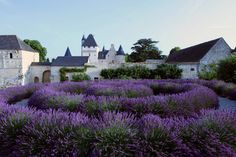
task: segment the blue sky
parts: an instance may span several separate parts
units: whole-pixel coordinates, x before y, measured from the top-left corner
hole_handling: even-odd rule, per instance
[[[224,37],[233,49],[236,45],[236,22],[235,18],[236,10],[236,0],[147,0],[143,1],[139,0],[0,0],[0,16],[1,20],[0,27],[0,34],[16,34],[22,39],[38,39],[48,50],[48,57],[52,58],[64,54],[67,46],[69,46],[73,55],[80,55],[80,50],[81,38],[83,34],[87,35],[91,33],[94,35],[100,47],[105,45],[108,49],[113,42],[117,48],[121,43],[127,53],[131,52],[130,48],[139,38],[150,38],[159,41],[158,47],[162,50],[164,54],[168,54],[171,48],[178,46],[184,48],[202,42],[220,37]]]

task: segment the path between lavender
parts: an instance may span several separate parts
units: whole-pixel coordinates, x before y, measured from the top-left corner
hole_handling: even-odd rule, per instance
[[[231,100],[226,98],[221,97],[217,97],[219,98],[219,103],[220,105],[219,110],[229,109],[232,110],[236,110],[236,102],[235,100]],[[30,99],[24,99],[20,101],[15,104],[16,105],[20,106],[25,107],[28,105],[28,100]]]

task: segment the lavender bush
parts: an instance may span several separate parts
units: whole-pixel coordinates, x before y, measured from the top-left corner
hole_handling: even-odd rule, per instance
[[[222,91],[227,97],[231,93],[234,98],[235,89],[233,84],[226,84],[222,82],[212,81],[190,80],[141,80],[125,81],[119,80],[117,81],[87,82],[77,83],[56,83],[44,85],[40,84],[17,87],[6,89],[0,91],[0,156],[85,156],[92,157],[96,156],[100,157],[105,156],[135,156],[139,157],[154,156],[192,157],[199,156],[220,156],[232,157],[236,156],[236,111],[222,110],[214,110],[218,104],[217,95],[210,89]],[[98,85],[116,89],[121,87],[124,91],[138,87],[143,87],[143,91],[152,89],[151,96],[141,94],[134,97],[115,95],[109,96],[99,95],[88,95],[88,90]],[[12,103],[30,97],[29,103],[31,108],[9,105]],[[131,88],[124,86],[125,83],[133,86]]]
[[[222,111],[204,110],[192,118],[174,117],[176,118],[160,118],[159,116],[148,114],[140,119],[135,118],[133,115],[126,113],[111,113],[113,112],[104,113],[100,118],[89,118],[79,113],[70,113],[54,111],[50,110],[46,112],[36,111],[29,109],[5,105],[1,105],[0,118],[0,155],[5,156],[139,156],[137,157],[151,156],[227,156],[232,157],[236,155],[235,143],[236,143],[236,111]]]
[[[126,112],[132,113],[139,117],[148,113],[158,114],[162,117],[181,116],[191,116],[192,113],[199,112],[201,109],[218,108],[218,102],[217,95],[210,89],[198,85],[186,83],[181,85],[174,83],[134,81],[131,85],[130,81],[127,82],[130,87],[124,87],[120,86],[126,82],[122,81],[117,81],[117,85],[115,81],[109,81],[105,82],[91,84],[85,92],[81,95],[67,93],[53,86],[49,86],[35,92],[29,101],[29,106],[39,109],[60,109],[64,111],[81,112],[91,116],[98,116],[107,111]],[[158,90],[162,95],[153,96],[152,88],[156,94]],[[129,95],[136,96],[138,95],[142,97],[133,98]],[[170,94],[171,90],[177,94]],[[144,97],[145,93],[151,96]]]

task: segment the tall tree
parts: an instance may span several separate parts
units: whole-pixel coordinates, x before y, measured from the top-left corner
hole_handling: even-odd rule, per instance
[[[163,59],[163,56],[161,55],[162,51],[160,51],[156,45],[159,42],[157,41],[153,41],[153,40],[149,38],[150,39],[141,39],[137,41],[131,49],[134,51],[128,56],[128,61],[131,62],[143,62],[147,60],[145,59]]]
[[[45,62],[46,61],[47,49],[46,48],[42,46],[40,42],[36,40],[32,40],[26,39],[23,41],[30,46],[35,50],[39,52],[40,60],[40,62]]]
[[[174,52],[177,52],[181,50],[181,48],[179,47],[175,47],[171,49],[170,54]]]

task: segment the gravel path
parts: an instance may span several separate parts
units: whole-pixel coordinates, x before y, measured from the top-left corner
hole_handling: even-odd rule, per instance
[[[236,110],[236,101],[227,99],[228,98],[219,97],[219,99],[220,105],[219,110],[226,109]],[[20,101],[15,104],[16,105],[23,106],[23,107],[27,106],[29,99],[24,99]]]
[[[29,99],[24,99],[14,104],[15,105],[26,107],[28,104]]]
[[[236,101],[234,100],[230,100],[226,98],[220,97],[219,98],[220,105],[219,110],[226,109],[236,110]]]

